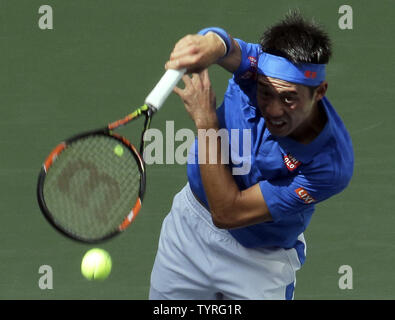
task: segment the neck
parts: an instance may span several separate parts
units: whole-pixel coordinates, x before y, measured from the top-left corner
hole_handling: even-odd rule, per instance
[[[302,125],[289,136],[302,144],[308,144],[312,142],[321,132],[324,128],[327,120],[327,117],[323,106],[320,100],[313,107],[310,115]]]

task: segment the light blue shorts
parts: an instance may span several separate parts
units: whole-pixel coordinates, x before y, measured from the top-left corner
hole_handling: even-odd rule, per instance
[[[262,248],[245,248],[233,238],[229,232],[223,229],[218,229],[212,222],[210,213],[198,202],[187,184],[174,198],[171,211],[164,220],[161,231],[158,249],[151,276],[151,285],[149,298],[154,300],[167,299],[185,300],[190,299],[204,300],[225,299],[275,299],[280,300],[293,298],[295,282],[295,272],[301,267],[296,250],[277,248],[272,249]],[[303,235],[298,238],[304,242]]]

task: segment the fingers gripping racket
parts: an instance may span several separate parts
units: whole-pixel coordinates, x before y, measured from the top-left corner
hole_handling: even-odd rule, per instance
[[[79,134],[62,142],[54,148],[45,161],[39,175],[37,189],[37,197],[40,208],[49,223],[64,235],[81,242],[92,243],[104,241],[118,234],[126,229],[135,218],[140,210],[145,190],[145,167],[142,155],[144,148],[144,134],[149,127],[153,114],[160,109],[175,86],[184,74],[186,70],[168,70],[147,97],[144,105],[122,119],[111,123],[103,128]],[[145,115],[145,122],[138,151],[126,138],[114,132],[114,130],[142,116]]]

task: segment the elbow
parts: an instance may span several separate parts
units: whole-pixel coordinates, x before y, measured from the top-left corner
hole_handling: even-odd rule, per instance
[[[215,227],[219,228],[220,229],[232,229],[238,227],[237,222],[232,219],[228,216],[230,215],[219,214],[218,212],[216,213],[212,213],[212,221]]]
[[[271,215],[268,211],[264,214],[255,215],[251,215],[251,212],[235,211],[229,211],[231,210],[222,213],[216,212],[212,212],[212,221],[215,227],[222,229],[234,229],[248,226],[266,222],[272,222],[273,220]]]
[[[210,209],[212,220],[214,226],[220,229],[231,229],[235,228],[240,227],[240,218],[242,215],[236,203],[236,199],[238,199],[239,194],[238,194],[231,197],[232,201],[230,200],[224,201],[223,203],[209,206],[211,210]]]
[[[219,229],[229,229],[229,224],[226,223],[219,219],[213,218],[212,219],[214,226],[218,228]]]
[[[236,228],[231,223],[224,221],[216,219],[213,218],[213,222],[214,226],[218,228],[219,229],[229,229]]]

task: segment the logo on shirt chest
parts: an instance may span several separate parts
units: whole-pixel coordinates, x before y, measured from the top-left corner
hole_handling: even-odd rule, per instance
[[[292,156],[293,155],[287,154],[289,155],[284,155],[284,162],[288,170],[292,172],[293,171],[302,164],[301,163],[301,162]]]
[[[296,188],[295,191],[299,198],[305,202],[307,204],[311,204],[309,203],[315,202],[315,200],[307,191],[302,188]]]

